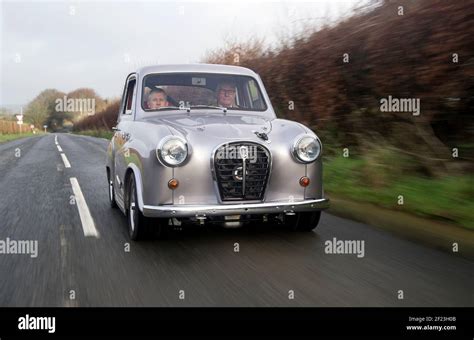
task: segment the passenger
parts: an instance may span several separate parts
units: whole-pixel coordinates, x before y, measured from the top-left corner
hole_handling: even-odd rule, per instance
[[[166,107],[169,106],[169,105],[166,92],[162,89],[154,89],[148,94],[146,103],[148,109],[158,109],[162,107]]]
[[[218,84],[216,91],[217,95],[217,102],[218,106],[229,108],[236,107],[238,107],[235,102],[236,94],[236,87],[234,83],[227,81]]]

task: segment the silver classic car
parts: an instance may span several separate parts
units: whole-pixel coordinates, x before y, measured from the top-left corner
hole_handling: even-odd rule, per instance
[[[135,240],[145,237],[151,232],[160,235],[170,226],[217,224],[227,227],[238,227],[247,224],[273,223],[295,231],[312,231],[318,224],[322,209],[328,208],[329,200],[323,196],[321,143],[315,133],[300,123],[277,118],[259,75],[246,68],[220,65],[188,64],[144,67],[127,77],[114,135],[108,147],[106,166],[111,206],[119,208],[127,217],[130,237]]]

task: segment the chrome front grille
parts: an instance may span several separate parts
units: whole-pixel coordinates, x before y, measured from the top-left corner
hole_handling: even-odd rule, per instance
[[[255,200],[263,200],[266,187],[270,171],[271,157],[268,150],[260,144],[249,142],[234,142],[220,146],[216,151],[214,158],[214,168],[216,180],[220,196],[222,201]]]

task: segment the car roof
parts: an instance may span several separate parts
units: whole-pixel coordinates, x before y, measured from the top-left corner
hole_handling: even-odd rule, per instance
[[[185,72],[206,73],[236,74],[241,75],[256,76],[256,73],[249,69],[244,67],[227,65],[213,64],[171,64],[167,65],[159,65],[149,66],[143,67],[137,70],[138,75],[145,75],[155,73]]]

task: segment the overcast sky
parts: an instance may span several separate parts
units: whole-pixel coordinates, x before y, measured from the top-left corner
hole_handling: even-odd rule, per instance
[[[0,11],[1,17],[0,54],[0,106],[18,110],[18,106],[25,105],[44,89],[53,88],[66,92],[82,87],[94,88],[102,97],[120,96],[126,75],[140,66],[156,64],[201,62],[207,51],[222,47],[226,38],[243,41],[253,36],[264,38],[269,45],[275,43],[281,33],[296,33],[303,22],[310,21],[314,23],[331,22],[349,13],[360,1],[340,1],[328,0],[296,2],[241,1],[172,2],[162,1],[137,2],[133,1],[33,1],[17,2],[0,0]]]

